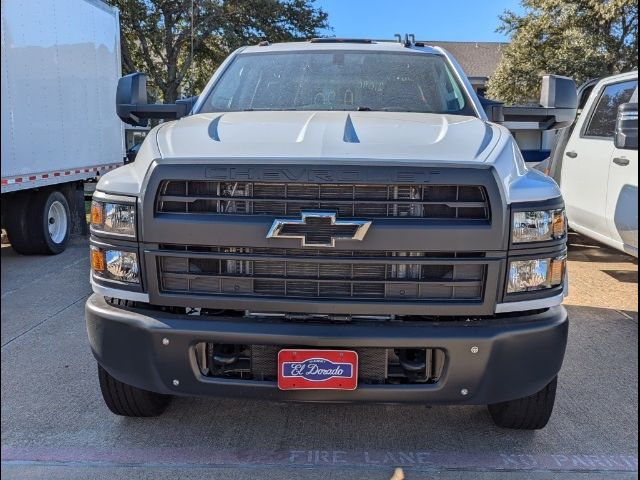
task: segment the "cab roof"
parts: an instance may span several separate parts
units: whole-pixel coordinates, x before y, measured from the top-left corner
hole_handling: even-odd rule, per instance
[[[269,44],[265,41],[258,45],[245,47],[240,53],[292,52],[293,51],[333,51],[338,50],[351,51],[355,50],[360,51],[410,52],[416,53],[439,54],[443,54],[442,49],[428,46],[420,46],[420,43],[407,46],[403,43],[395,41],[387,41],[356,39],[314,39],[310,41],[290,42]]]

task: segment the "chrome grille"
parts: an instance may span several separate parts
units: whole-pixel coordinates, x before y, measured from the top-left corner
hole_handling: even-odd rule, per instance
[[[157,258],[161,292],[206,295],[233,295],[314,298],[336,298],[452,301],[478,302],[482,300],[487,266],[482,253],[361,251],[334,251],[305,249],[244,248],[161,245]]]
[[[165,180],[160,185],[156,199],[156,213],[260,215],[298,215],[304,210],[320,209],[334,211],[341,217],[413,217],[435,219],[490,220],[489,205],[485,187],[476,185],[383,185],[241,182]]]

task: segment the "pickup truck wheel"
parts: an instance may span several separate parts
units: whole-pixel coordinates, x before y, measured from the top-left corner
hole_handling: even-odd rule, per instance
[[[557,383],[557,376],[544,388],[540,391],[530,396],[510,401],[493,404],[488,405],[489,412],[494,422],[499,426],[505,428],[529,430],[535,430],[545,427],[551,415],[554,405]]]
[[[98,365],[98,374],[100,386],[103,398],[107,406],[114,414],[123,416],[134,417],[152,417],[157,416],[163,413],[171,401],[171,396],[147,391],[124,383],[119,381],[110,375],[105,369]]]
[[[65,196],[60,191],[44,189],[34,194],[28,209],[29,232],[32,238],[34,249],[33,253],[54,255],[63,252],[66,248],[70,234],[71,221],[69,205]]]

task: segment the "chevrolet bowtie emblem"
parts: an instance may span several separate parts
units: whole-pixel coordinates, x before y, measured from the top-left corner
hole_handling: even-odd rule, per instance
[[[335,240],[362,240],[373,222],[366,220],[336,220],[337,212],[301,211],[301,219],[275,219],[268,233],[266,238],[285,238],[302,239],[302,247],[335,247]]]

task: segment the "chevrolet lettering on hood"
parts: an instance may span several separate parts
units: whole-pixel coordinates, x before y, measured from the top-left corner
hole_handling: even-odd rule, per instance
[[[383,168],[367,170],[339,167],[325,168],[305,168],[287,167],[283,168],[265,167],[242,167],[207,167],[204,174],[205,178],[219,180],[269,181],[325,182],[361,182],[382,183],[386,182],[419,184],[431,182],[432,175],[439,175],[437,170],[421,168]]]

